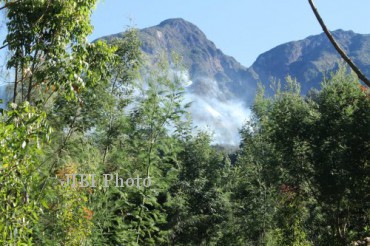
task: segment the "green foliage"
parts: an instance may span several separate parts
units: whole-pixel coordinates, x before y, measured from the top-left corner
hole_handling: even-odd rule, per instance
[[[0,110],[0,245],[308,245],[346,245],[369,236],[370,186],[369,165],[370,127],[370,106],[369,93],[360,86],[353,75],[348,75],[343,68],[329,80],[324,82],[322,90],[302,98],[299,84],[289,77],[283,90],[278,82],[274,98],[265,98],[261,87],[253,108],[254,116],[241,131],[242,141],[238,152],[230,156],[211,144],[211,138],[203,133],[193,136],[183,100],[184,90],[176,73],[178,57],[172,57],[173,67],[162,61],[152,72],[142,71],[142,60],[138,35],[134,29],[128,29],[123,38],[89,44],[86,40],[92,29],[89,19],[95,0],[79,1],[66,0],[60,1],[2,1],[7,9],[8,34],[5,43],[11,52],[8,68],[14,70],[14,102],[9,105],[9,110]],[[66,181],[66,174],[95,174],[98,178],[105,174],[113,174],[125,178],[151,178],[150,187],[95,187],[85,188],[62,186],[61,181]]]
[[[108,161],[121,161],[114,165],[122,173],[128,176],[133,177],[139,176],[145,178],[151,178],[152,184],[149,188],[144,187],[127,191],[127,203],[122,210],[129,212],[124,213],[117,229],[117,241],[124,244],[133,245],[151,245],[163,243],[167,240],[167,234],[166,230],[162,229],[166,223],[166,217],[165,208],[171,204],[171,198],[168,192],[168,188],[170,184],[176,177],[176,171],[177,155],[179,148],[177,141],[169,135],[167,128],[170,126],[174,128],[176,134],[179,124],[181,124],[181,116],[184,112],[182,108],[182,90],[179,81],[177,77],[171,77],[165,65],[161,65],[158,74],[151,75],[146,82],[137,101],[135,102],[136,106],[132,109],[129,119],[128,127],[126,130],[127,138],[125,144],[122,148],[126,156],[119,155],[120,159],[112,159]]]
[[[228,182],[230,168],[227,164],[227,159],[210,147],[210,137],[203,133],[199,133],[199,135],[184,142],[184,147],[179,155],[180,165],[180,171],[178,177],[178,181],[173,184],[171,189],[176,197],[174,207],[169,211],[172,215],[169,222],[173,225],[173,231],[171,237],[172,242],[176,245],[203,245],[214,244],[221,240],[227,232],[225,229],[230,223],[229,218],[231,215],[231,207],[229,200],[228,187],[224,185]]]
[[[77,1],[72,0],[68,1],[63,0],[50,2],[41,0],[26,0],[7,2],[7,26],[8,32],[5,42],[12,54],[7,64],[8,68],[14,68],[15,78],[14,86],[13,101],[28,101],[38,102],[41,98],[48,98],[49,94],[62,88],[65,92],[68,98],[73,98],[86,86],[92,85],[101,79],[100,71],[105,71],[104,67],[106,56],[100,43],[88,45],[86,37],[91,33],[90,14],[97,0]],[[87,81],[81,78],[87,73]]]
[[[43,192],[39,190],[40,180],[40,176],[38,170],[40,168],[38,160],[42,154],[41,148],[43,144],[47,139],[49,134],[49,129],[45,120],[45,113],[40,112],[26,102],[22,105],[11,104],[9,111],[5,111],[0,119],[0,187],[0,202],[1,206],[0,213],[0,243],[5,244],[9,243],[19,245],[32,243],[32,232],[37,222],[42,209],[41,203],[39,199]]]
[[[345,71],[341,71],[323,86],[322,92],[316,98],[318,106],[317,110],[321,117],[315,124],[316,133],[313,137],[313,147],[312,162],[316,172],[314,181],[318,191],[318,198],[322,211],[324,219],[330,228],[325,234],[330,240],[348,243],[353,240],[367,236],[364,230],[370,219],[368,213],[370,205],[368,194],[369,188],[369,156],[370,130],[369,126],[370,118],[368,113],[370,108],[370,101],[368,95],[360,89],[354,76],[345,75]]]
[[[262,244],[264,238],[274,226],[273,214],[278,204],[274,187],[272,181],[276,179],[278,173],[274,168],[275,158],[271,146],[266,140],[262,134],[258,134],[259,130],[256,124],[249,122],[244,128],[242,134],[243,138],[241,147],[236,164],[233,171],[234,180],[233,184],[231,200],[233,204],[234,222],[234,230],[239,233],[235,236],[238,240],[239,244],[246,241],[252,244]]]
[[[256,117],[252,126],[248,125],[244,128],[242,145],[243,149],[242,155],[239,161],[246,162],[244,170],[257,170],[257,172],[248,172],[251,176],[245,181],[262,180],[251,184],[250,192],[245,196],[252,195],[252,199],[261,199],[261,193],[252,194],[260,189],[261,183],[270,191],[273,196],[269,196],[274,208],[268,212],[266,217],[273,218],[274,223],[261,228],[270,231],[266,235],[277,234],[281,245],[303,245],[310,244],[321,245],[334,244],[343,245],[355,240],[366,236],[364,229],[369,222],[368,210],[370,205],[367,200],[369,190],[368,179],[368,164],[369,156],[368,151],[370,135],[369,118],[367,114],[370,105],[368,95],[363,91],[353,75],[347,75],[343,68],[329,80],[324,82],[322,91],[307,97],[301,97],[294,81],[288,79],[288,84],[290,88],[286,91],[279,90],[273,99],[264,99],[261,95],[257,97],[255,108]],[[264,214],[258,210],[257,215]],[[249,224],[259,220],[254,219]],[[244,204],[236,200],[237,204]]]
[[[39,245],[84,245],[88,243],[92,232],[92,216],[93,212],[88,207],[88,193],[82,188],[75,188],[66,185],[62,186],[59,181],[60,180],[66,181],[65,174],[76,173],[76,165],[71,164],[59,170],[57,174],[58,180],[56,180],[47,188],[47,195],[44,199],[44,212],[40,217],[38,226],[35,226],[36,229],[34,233],[35,243]]]

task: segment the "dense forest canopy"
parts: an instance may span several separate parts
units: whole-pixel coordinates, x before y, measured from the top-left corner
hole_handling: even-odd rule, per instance
[[[370,242],[370,90],[361,84],[356,76],[343,67],[322,82],[322,88],[301,96],[299,83],[288,76],[285,88],[277,88],[273,97],[264,96],[264,87],[260,88],[252,108],[253,115],[240,132],[242,138],[238,151],[231,151],[211,144],[212,138],[205,132],[194,133],[190,116],[187,112],[181,78],[170,70],[175,66],[181,70],[181,63],[158,62],[156,67],[144,72],[139,40],[135,29],[129,29],[123,38],[89,43],[86,38],[92,31],[90,16],[96,0],[24,0],[20,1],[1,1],[6,16],[7,34],[3,48],[9,51],[7,69],[12,73],[12,97],[7,107],[0,110],[0,245],[350,245],[365,245]],[[112,185],[103,185],[102,180],[108,178]],[[182,60],[174,55],[173,61]]]

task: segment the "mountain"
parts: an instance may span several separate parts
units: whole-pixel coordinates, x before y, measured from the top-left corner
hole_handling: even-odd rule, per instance
[[[310,88],[319,88],[324,74],[327,75],[338,67],[338,63],[342,60],[324,33],[308,37],[302,40],[290,42],[280,45],[260,55],[254,63],[249,69],[252,72],[257,75],[257,79],[263,82],[267,87],[272,78],[283,81],[286,76],[289,75],[297,79],[301,84],[303,94],[307,93]],[[332,34],[341,46],[351,58],[367,76],[370,76],[370,35],[357,34],[352,31],[335,30]]]
[[[310,36],[302,40],[289,42],[280,45],[258,56],[255,62],[247,69],[232,57],[226,55],[214,45],[197,26],[180,18],[166,20],[155,26],[139,30],[139,37],[142,42],[142,49],[150,64],[156,63],[162,53],[171,61],[172,51],[180,55],[193,83],[190,89],[197,94],[217,97],[222,100],[239,99],[250,104],[253,100],[258,81],[268,89],[272,81],[279,81],[283,83],[287,75],[297,79],[302,84],[302,93],[306,94],[311,88],[319,88],[324,75],[328,75],[339,66],[341,59],[324,33],[317,35]],[[366,75],[370,77],[370,35],[358,34],[351,31],[337,30],[332,33],[341,46]],[[125,33],[121,33],[104,37],[104,39],[121,38]],[[221,93],[215,93],[214,87],[215,83]]]
[[[182,62],[188,73],[190,86],[187,87],[187,99],[193,102],[191,109],[193,120],[199,128],[214,131],[215,142],[219,144],[238,144],[238,130],[250,115],[249,107],[253,102],[258,82],[264,85],[268,94],[272,94],[270,87],[272,81],[281,81],[283,86],[287,74],[297,79],[302,85],[302,94],[306,94],[311,88],[319,88],[324,74],[326,75],[337,68],[341,59],[324,34],[310,36],[302,40],[290,42],[280,45],[260,55],[249,69],[243,66],[232,57],[225,55],[212,41],[208,40],[205,34],[195,25],[180,18],[164,20],[159,25],[139,30],[138,34],[142,44],[142,50],[148,62],[148,69],[162,57],[171,61],[173,51],[182,57]],[[332,33],[343,48],[364,73],[370,77],[370,35],[357,34],[351,31],[336,30]],[[124,37],[124,32],[104,37],[102,39],[108,40]]]

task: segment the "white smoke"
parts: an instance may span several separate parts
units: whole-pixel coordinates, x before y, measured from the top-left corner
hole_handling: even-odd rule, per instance
[[[204,97],[189,92],[186,97],[186,101],[191,101],[193,102],[190,108],[194,126],[196,126],[198,130],[205,130],[213,134],[213,142],[218,144],[239,145],[240,139],[239,130],[245,122],[250,116],[250,111],[241,101],[221,101],[214,98]]]
[[[180,80],[186,91],[184,103],[192,102],[189,110],[192,116],[195,131],[208,131],[213,137],[213,143],[216,144],[239,145],[240,139],[239,130],[250,117],[250,111],[243,101],[239,100],[222,100],[219,98],[224,98],[224,93],[219,87],[217,82],[213,80],[205,79],[202,80],[206,87],[206,93],[195,92],[192,86],[194,84],[187,71],[172,71]],[[0,99],[4,99],[0,107],[4,107],[6,102],[10,100],[10,88],[4,84],[0,84]],[[133,93],[139,95],[139,90]]]
[[[243,125],[250,117],[251,112],[243,101],[230,99],[222,100],[219,98],[224,98],[224,92],[219,87],[217,81],[206,79],[201,80],[205,83],[207,90],[205,94],[196,93],[190,85],[194,83],[190,80],[188,72],[183,72],[179,75],[186,90],[185,99],[185,103],[192,102],[191,107],[189,108],[193,121],[193,125],[196,131],[207,131],[212,135],[213,143],[216,144],[239,145],[240,141],[240,136],[239,131]]]

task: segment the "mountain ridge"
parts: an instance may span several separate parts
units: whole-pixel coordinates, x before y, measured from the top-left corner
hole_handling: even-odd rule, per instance
[[[302,86],[303,94],[307,93],[312,88],[319,88],[324,75],[327,76],[333,71],[338,68],[338,64],[343,61],[332,45],[324,33],[321,34],[308,36],[307,38],[295,41],[288,42],[277,46],[261,54],[252,65],[250,69],[256,72],[259,80],[266,81],[276,78],[283,81],[285,76],[290,75],[298,80]],[[365,74],[370,75],[370,34],[359,34],[352,31],[346,31],[339,29],[331,32],[341,46],[348,54],[355,63],[362,69]]]
[[[229,100],[233,98],[241,99],[248,104],[252,103],[259,82],[263,83],[268,95],[274,93],[269,89],[271,81],[280,81],[284,84],[285,77],[289,75],[301,82],[302,94],[306,94],[311,88],[319,88],[323,77],[328,75],[337,68],[341,60],[324,33],[309,36],[303,39],[287,42],[274,47],[258,56],[253,64],[249,67],[244,66],[233,57],[225,54],[210,40],[206,36],[196,25],[181,18],[173,18],[162,21],[158,25],[141,29],[137,32],[142,43],[142,50],[152,65],[158,61],[159,54],[165,54],[166,58],[171,61],[171,53],[175,52],[182,57],[185,67],[189,72],[190,78],[194,82],[191,91],[198,94],[210,94],[209,80],[214,80],[219,88],[223,93],[215,96],[222,100]],[[360,34],[350,31],[339,29],[331,32],[342,47],[365,74],[370,75],[370,34]],[[124,32],[103,37],[105,39],[118,38],[123,37]]]

